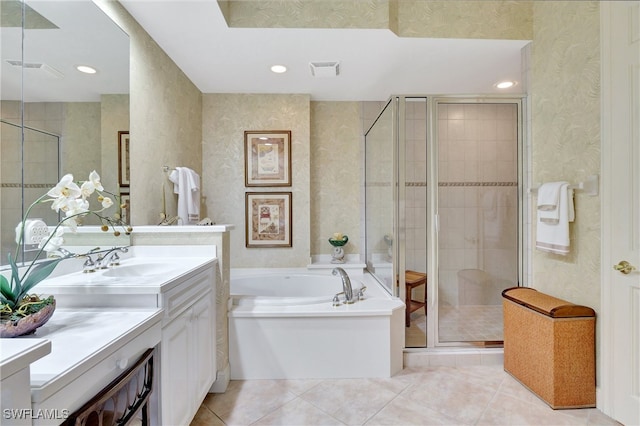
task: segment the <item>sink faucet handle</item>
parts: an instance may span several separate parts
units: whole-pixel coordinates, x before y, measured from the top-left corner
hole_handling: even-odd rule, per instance
[[[364,298],[364,293],[366,290],[366,286],[363,285],[358,291],[357,295],[357,299],[359,300],[363,300]]]
[[[337,294],[333,297],[332,306],[336,307],[341,305],[339,297],[339,295]]]
[[[95,272],[95,264],[92,259],[90,255],[86,255],[86,259],[83,265],[83,272],[86,273]]]
[[[109,263],[109,266],[116,266],[120,264],[120,258],[116,251],[114,252]]]

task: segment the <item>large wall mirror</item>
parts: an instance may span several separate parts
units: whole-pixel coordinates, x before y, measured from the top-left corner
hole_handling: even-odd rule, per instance
[[[2,126],[0,135],[1,149],[0,179],[1,265],[7,264],[7,254],[15,251],[15,229],[30,204],[54,185],[63,174],[72,173],[76,180],[86,180],[93,169],[100,173],[103,185],[111,191],[120,191],[118,184],[118,132],[129,130],[129,38],[99,7],[89,0],[73,1],[1,0],[0,5],[1,24],[0,115]],[[32,212],[29,217],[43,218],[50,225],[55,224],[57,217],[47,204]],[[93,74],[82,73],[76,68],[81,65],[89,66],[97,71]]]

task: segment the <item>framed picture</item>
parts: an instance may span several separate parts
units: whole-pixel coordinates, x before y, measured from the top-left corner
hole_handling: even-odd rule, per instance
[[[245,186],[250,187],[273,186],[291,186],[291,131],[244,131],[245,145]]]
[[[123,222],[127,224],[130,224],[130,194],[128,193],[121,193],[120,196],[120,215]]]
[[[129,131],[118,131],[118,160],[119,182],[120,187],[129,187],[130,181],[130,153],[129,146],[130,142]]]
[[[265,192],[261,193],[249,192],[245,194],[246,222],[245,221],[246,234],[246,247],[250,248],[283,247],[292,247],[292,192]]]

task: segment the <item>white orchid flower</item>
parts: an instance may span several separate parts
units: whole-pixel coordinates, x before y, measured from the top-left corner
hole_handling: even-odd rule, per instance
[[[47,194],[51,197],[56,199],[61,198],[69,198],[74,199],[80,197],[81,193],[80,189],[77,184],[73,180],[73,174],[66,174],[55,187],[48,191]]]
[[[89,181],[85,181],[81,186],[80,188],[82,196],[85,199],[90,197],[94,192],[96,188],[93,182]]]
[[[89,202],[85,200],[81,199],[77,199],[73,200],[69,200],[67,204],[67,210],[65,210],[66,217],[64,220],[64,225],[68,226],[74,233],[77,229],[77,222],[76,217],[85,213],[89,212]]]
[[[102,185],[101,184],[101,179],[98,173],[95,170],[90,173],[89,177],[89,181],[93,184],[94,188],[98,190],[99,191],[103,191],[104,189]]]
[[[106,209],[110,207],[114,204],[112,199],[109,197],[104,197],[101,202],[103,208]]]

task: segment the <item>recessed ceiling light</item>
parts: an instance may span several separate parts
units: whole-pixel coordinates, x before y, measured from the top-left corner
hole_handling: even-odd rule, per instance
[[[271,67],[271,71],[275,73],[283,73],[287,71],[287,70],[286,66],[282,65],[274,65]]]
[[[75,68],[78,70],[78,71],[89,74],[93,74],[97,73],[97,70],[95,68],[88,66],[84,65],[80,65]]]
[[[499,89],[505,89],[510,88],[516,85],[517,83],[514,81],[502,81],[495,84],[495,86]]]

